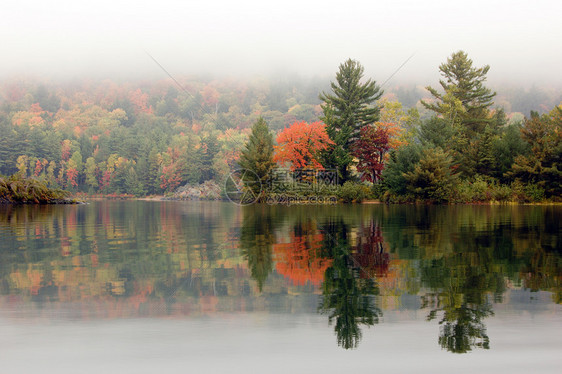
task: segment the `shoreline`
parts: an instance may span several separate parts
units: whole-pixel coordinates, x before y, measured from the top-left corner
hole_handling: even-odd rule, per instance
[[[465,206],[472,205],[501,206],[512,205],[555,206],[559,205],[562,206],[562,202],[528,202],[506,201],[502,202],[496,201],[472,202],[460,203],[450,203],[436,204],[429,202],[425,202],[421,201],[417,202],[395,203],[392,202],[388,203],[377,200],[365,200],[359,203],[348,203],[338,202],[334,205],[409,205],[422,206],[426,205],[443,206]],[[208,199],[186,199],[170,197],[167,197],[163,195],[154,195],[142,197],[125,196],[121,197],[115,196],[97,196],[89,197],[83,195],[79,197],[85,201],[90,200],[126,200],[149,201],[163,202],[164,201],[218,201],[229,202],[229,199],[220,199],[216,200]],[[296,202],[289,204],[273,204],[276,205],[315,205],[313,204],[300,204]]]

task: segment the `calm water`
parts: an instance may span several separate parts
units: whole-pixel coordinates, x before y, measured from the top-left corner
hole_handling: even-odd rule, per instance
[[[496,206],[432,207],[392,206],[238,206],[228,203],[105,201],[80,206],[0,207],[0,373],[156,373],[237,372],[244,373],[359,372],[504,373],[558,373],[562,364],[562,269],[562,207]]]

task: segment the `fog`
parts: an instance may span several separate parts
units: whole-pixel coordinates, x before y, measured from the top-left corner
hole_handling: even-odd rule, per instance
[[[392,80],[435,85],[439,78],[438,67],[451,53],[461,49],[467,52],[477,66],[490,64],[489,81],[495,83],[562,86],[562,49],[558,46],[562,33],[562,1],[468,1],[457,4],[447,1],[319,1],[288,0],[280,2],[211,0],[206,2],[163,0],[144,5],[140,2],[100,0],[86,3],[71,1],[20,1],[3,4],[0,25],[0,78],[27,75],[54,77],[60,79],[85,76],[95,78],[163,77],[164,73],[146,52],[153,56],[173,75],[201,74],[224,75],[256,75],[286,73],[308,76],[333,76],[341,62],[350,57],[359,60],[365,67],[365,74],[380,82],[385,81],[408,57],[413,56]]]

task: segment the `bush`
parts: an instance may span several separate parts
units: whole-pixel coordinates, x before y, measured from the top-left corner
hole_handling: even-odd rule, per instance
[[[376,199],[381,200],[387,191],[387,187],[385,184],[381,183],[377,183],[372,186],[369,192],[369,198],[373,198]]]
[[[545,190],[535,184],[529,184],[525,186],[525,192],[530,202],[539,202],[544,200],[545,198]]]
[[[337,196],[345,203],[350,203],[355,202],[359,203],[363,201],[366,195],[364,187],[366,186],[360,184],[348,181],[343,184],[337,191]]]
[[[511,188],[509,186],[505,185],[496,185],[493,191],[493,196],[494,200],[502,202],[505,201],[510,201],[512,197],[513,193]]]
[[[535,184],[524,184],[519,181],[514,181],[511,186],[515,199],[520,202],[537,202],[541,201],[545,199],[545,190]]]

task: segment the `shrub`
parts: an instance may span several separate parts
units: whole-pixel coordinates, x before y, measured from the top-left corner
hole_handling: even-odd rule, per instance
[[[357,202],[358,203],[362,202],[366,196],[364,186],[360,184],[353,182],[348,181],[343,184],[337,191],[337,196],[345,203]]]

